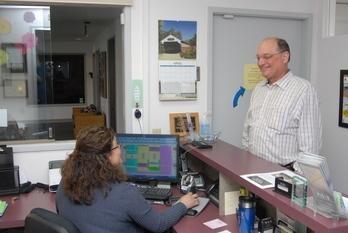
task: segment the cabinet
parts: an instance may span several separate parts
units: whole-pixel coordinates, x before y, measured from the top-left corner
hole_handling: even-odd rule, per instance
[[[106,124],[105,118],[105,114],[97,114],[94,112],[84,112],[80,110],[83,108],[73,108],[73,113],[74,131],[74,135],[75,139],[81,129],[92,126],[105,126]]]

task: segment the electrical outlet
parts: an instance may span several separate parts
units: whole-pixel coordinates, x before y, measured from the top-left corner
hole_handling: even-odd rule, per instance
[[[152,131],[153,134],[161,134],[161,128],[153,128]]]

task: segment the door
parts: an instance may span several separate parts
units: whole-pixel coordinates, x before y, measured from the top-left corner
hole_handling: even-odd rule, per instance
[[[109,86],[108,84],[109,91],[108,89],[109,97],[109,118],[110,128],[111,128],[116,131],[116,88],[115,83],[116,85],[115,78],[115,39],[114,37],[110,39],[109,38],[107,46],[108,60],[108,80]]]
[[[302,19],[290,18],[283,18],[272,16],[258,16],[254,14],[245,15],[241,14],[237,15],[225,14],[213,14],[212,33],[212,102],[213,124],[214,130],[221,132],[220,138],[230,143],[239,147],[241,144],[241,140],[243,125],[251,94],[251,90],[246,90],[243,96],[239,97],[237,106],[234,109],[232,105],[233,100],[243,83],[243,70],[244,64],[256,64],[256,48],[263,38],[270,36],[275,36],[283,38],[287,40],[290,46],[291,54],[291,60],[289,66],[294,74],[304,78],[309,78],[310,62],[310,47],[307,43],[310,39],[309,31],[310,19],[302,16]]]

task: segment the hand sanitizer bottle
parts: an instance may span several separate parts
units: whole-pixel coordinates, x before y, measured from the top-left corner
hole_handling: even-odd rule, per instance
[[[200,126],[200,134],[201,138],[205,139],[206,138],[210,136],[211,132],[211,114],[209,113],[204,113],[202,117],[202,118]]]

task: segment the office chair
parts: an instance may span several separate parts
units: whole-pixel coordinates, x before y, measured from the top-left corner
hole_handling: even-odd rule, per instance
[[[35,208],[28,214],[25,220],[25,226],[24,233],[41,233],[39,232],[46,233],[81,233],[78,229],[73,223],[61,216],[51,211],[45,209],[39,208]]]

